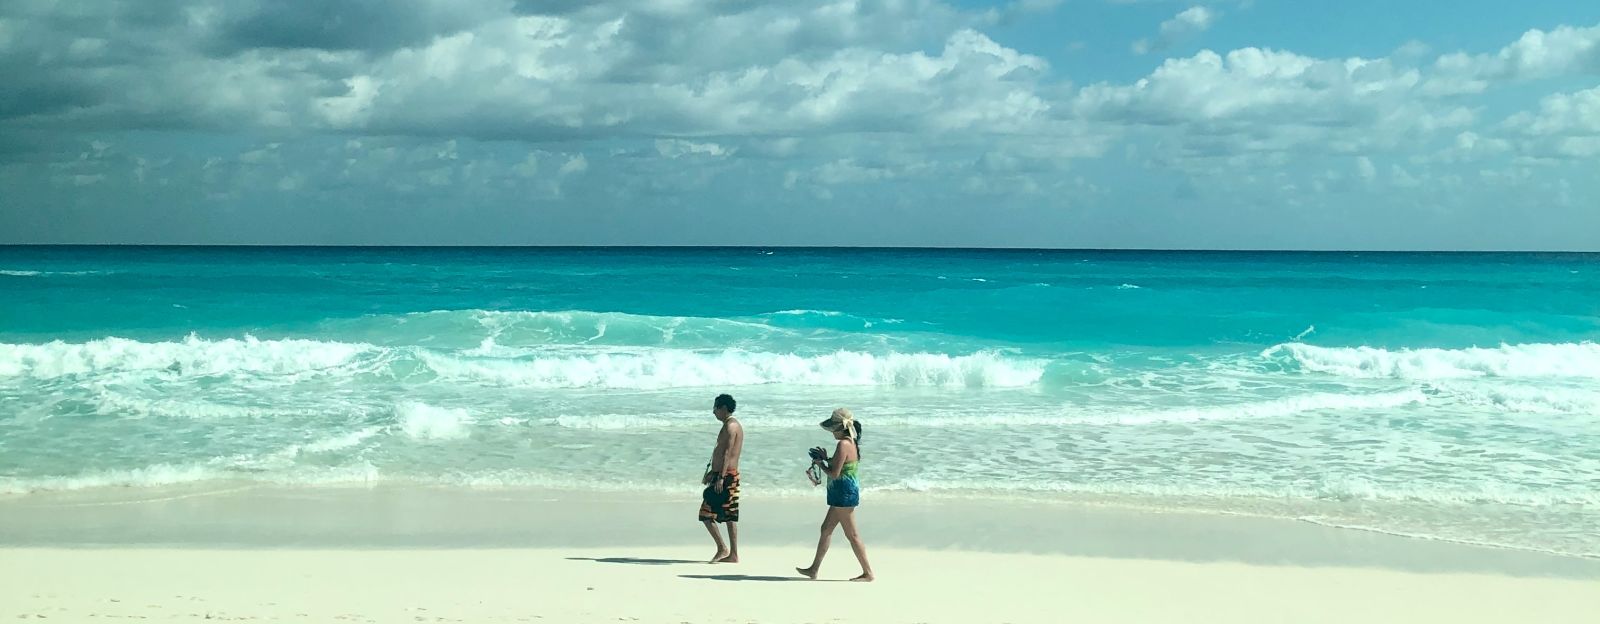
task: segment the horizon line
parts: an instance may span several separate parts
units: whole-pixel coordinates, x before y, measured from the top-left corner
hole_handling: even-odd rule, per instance
[[[515,245],[356,244],[188,243],[0,243],[0,248],[154,248],[177,249],[240,249],[447,250],[451,249],[472,250],[688,250],[787,250],[810,251],[975,251],[998,252],[1061,252],[1190,253],[1313,253],[1334,254],[1357,253],[1403,254],[1578,254],[1585,255],[1600,254],[1600,250],[1532,249],[1360,249],[1230,248],[1185,247],[1169,248],[1139,247],[1034,247],[887,245],[630,245]]]

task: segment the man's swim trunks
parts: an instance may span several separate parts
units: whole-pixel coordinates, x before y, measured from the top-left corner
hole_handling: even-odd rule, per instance
[[[737,470],[721,478],[723,487],[720,493],[716,491],[713,484],[707,484],[703,492],[703,501],[698,515],[700,521],[712,521],[720,523],[739,522],[739,508],[740,484]]]

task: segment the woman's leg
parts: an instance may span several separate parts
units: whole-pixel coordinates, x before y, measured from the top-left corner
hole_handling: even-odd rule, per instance
[[[864,544],[859,536],[853,513],[854,508],[848,508],[843,510],[840,521],[846,538],[850,544],[862,570],[862,574],[851,580],[858,581],[871,581],[875,578],[868,560]]]
[[[819,539],[815,557],[810,567],[806,568],[796,568],[797,572],[807,577],[815,579],[818,573],[823,559],[829,547],[831,535],[840,522],[839,518],[844,510],[830,506],[821,526]]]

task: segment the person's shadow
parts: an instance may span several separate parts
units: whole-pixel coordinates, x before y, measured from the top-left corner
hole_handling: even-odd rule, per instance
[[[591,561],[601,563],[657,566],[689,564],[704,564],[704,561],[638,558],[632,557],[608,557],[604,558],[582,557],[568,557],[567,560],[576,561]]]
[[[679,575],[679,578],[702,580],[727,581],[787,582],[835,582],[837,579],[823,579],[815,580],[803,577],[766,576],[735,574],[722,574],[720,575]]]
[[[705,561],[627,557],[567,557],[568,561],[590,561],[599,563],[656,566],[681,565],[708,565]],[[785,582],[812,581],[812,579],[798,576],[791,577],[736,574],[679,574],[679,578],[698,580],[725,581]],[[826,579],[819,582],[831,582],[837,579]]]

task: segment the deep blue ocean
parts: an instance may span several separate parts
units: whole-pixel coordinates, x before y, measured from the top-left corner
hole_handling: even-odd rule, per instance
[[[850,406],[864,424],[862,477],[867,506],[874,496],[1008,496],[1277,516],[1426,537],[1600,557],[1600,255],[732,249],[589,249],[45,248],[0,247],[0,495],[215,482],[341,487],[381,484],[485,488],[524,487],[694,492],[715,431],[710,402],[721,391],[736,395],[749,438],[743,470],[747,495],[810,495],[804,450],[828,438],[815,424],[837,406]]]

